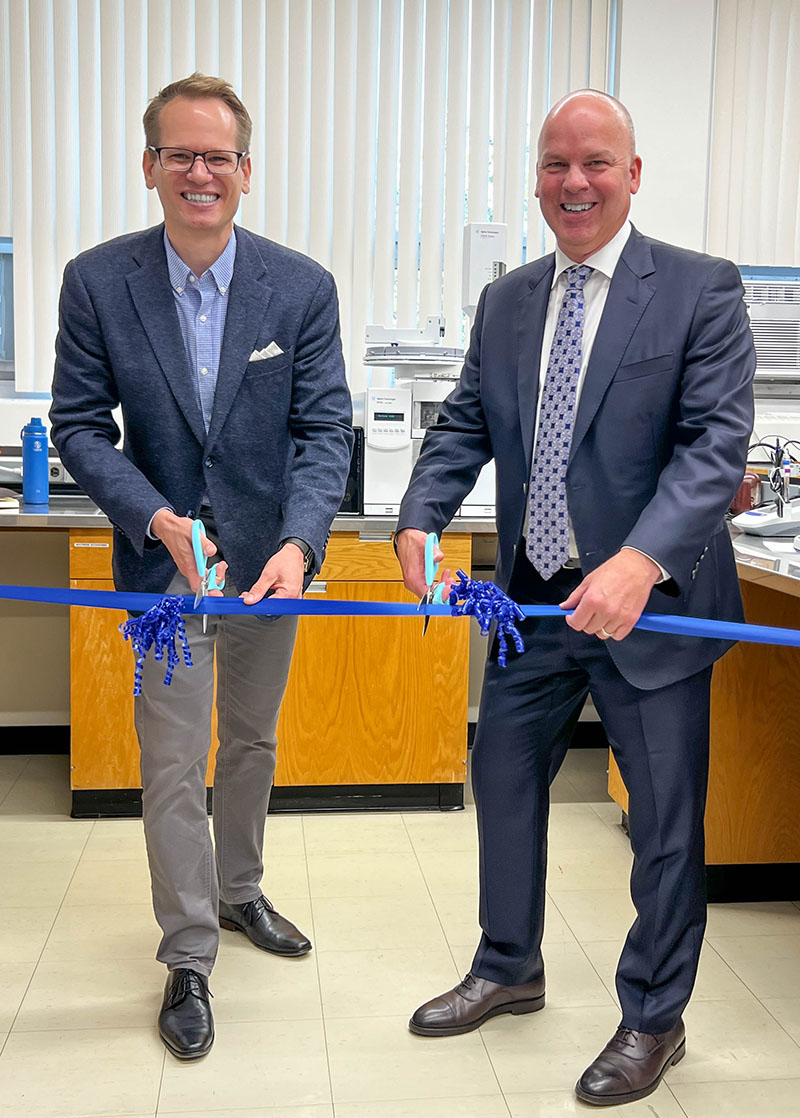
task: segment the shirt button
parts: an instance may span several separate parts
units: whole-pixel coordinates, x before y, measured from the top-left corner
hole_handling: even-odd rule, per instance
[[[195,277],[192,275],[190,275],[189,278],[189,282],[194,284],[196,281]]]
[[[183,290],[183,287],[179,287],[176,289],[178,294],[182,294]]]
[[[208,375],[208,368],[204,367],[200,369],[201,375],[205,376]]]
[[[200,317],[200,321],[204,323],[207,321],[207,316],[205,315],[201,315]]]
[[[224,293],[223,294],[226,292],[226,288],[225,286],[221,286],[219,289],[220,293]]]

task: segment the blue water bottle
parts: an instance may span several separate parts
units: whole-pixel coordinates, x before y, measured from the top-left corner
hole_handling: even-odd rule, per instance
[[[33,417],[28,425],[24,426],[21,432],[23,471],[23,503],[28,504],[47,505],[49,498],[49,469],[47,432],[41,418]]]

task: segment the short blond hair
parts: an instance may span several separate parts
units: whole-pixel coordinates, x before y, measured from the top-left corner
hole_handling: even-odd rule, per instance
[[[146,146],[157,147],[159,143],[159,120],[161,111],[172,100],[179,97],[190,99],[216,98],[222,101],[229,107],[236,121],[237,141],[240,151],[249,151],[252,129],[252,121],[246,108],[229,83],[223,79],[195,72],[187,77],[175,81],[162,88],[149,102],[143,116],[143,122]]]

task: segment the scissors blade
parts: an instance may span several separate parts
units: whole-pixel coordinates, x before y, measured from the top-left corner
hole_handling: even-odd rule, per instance
[[[195,609],[201,603],[204,597],[208,595],[209,587],[209,578],[207,572],[202,580],[195,596]],[[202,615],[202,627],[203,633],[207,633],[208,623],[208,614],[204,612]]]
[[[432,590],[430,586],[421,599],[417,610],[422,609],[424,614],[423,625],[423,631],[422,635],[425,636],[430,619],[428,608],[432,600]]]
[[[202,579],[196,592],[194,600],[194,607],[196,610],[207,592],[207,579]]]

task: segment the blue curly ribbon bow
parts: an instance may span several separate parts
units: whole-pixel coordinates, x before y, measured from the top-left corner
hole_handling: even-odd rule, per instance
[[[498,660],[499,665],[505,668],[508,643],[507,636],[511,637],[518,652],[523,652],[523,641],[515,622],[524,619],[525,615],[522,608],[490,581],[473,580],[463,570],[458,569],[459,582],[452,585],[449,600],[453,616],[473,616],[477,620],[482,635],[487,635],[492,622],[496,622],[499,645]]]
[[[193,666],[182,613],[184,604],[183,596],[166,595],[144,613],[118,626],[126,641],[130,641],[136,657],[133,697],[141,695],[142,675],[144,660],[152,647],[155,661],[161,661],[166,653],[167,661],[164,684],[170,686],[175,667],[180,663],[180,651],[187,667]],[[179,652],[178,641],[181,647]]]

